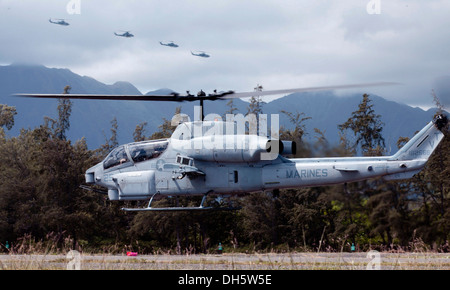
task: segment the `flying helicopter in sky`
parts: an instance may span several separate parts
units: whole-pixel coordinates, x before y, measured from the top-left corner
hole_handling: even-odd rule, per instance
[[[161,45],[175,48],[179,47],[180,46],[176,44],[172,41],[166,43],[160,42]]]
[[[257,96],[276,95],[298,92],[317,91],[386,85],[391,83],[373,83],[371,84],[347,85],[238,93],[231,91],[209,94],[202,91],[195,96],[189,93],[182,95],[175,93],[168,95],[97,95],[75,94],[17,94],[27,97],[114,100],[191,102],[199,101],[200,105],[196,112],[198,119],[193,121],[183,120],[183,116],[173,116],[172,121],[178,125],[170,138],[129,143],[117,147],[110,152],[103,161],[85,171],[85,184],[83,188],[107,194],[109,199],[115,201],[144,200],[148,201],[147,207],[129,208],[122,208],[126,211],[190,211],[224,209],[235,209],[232,205],[218,207],[205,201],[208,196],[229,196],[261,191],[273,191],[281,189],[342,184],[380,177],[386,180],[406,179],[421,171],[432,153],[444,137],[444,130],[448,124],[447,116],[439,114],[431,121],[394,155],[373,157],[287,158],[295,153],[295,142],[284,140],[279,140],[278,136],[265,134],[246,134],[244,123],[252,121],[243,116],[231,115],[224,121],[217,115],[203,116],[203,107],[204,101]],[[203,196],[199,206],[183,207],[152,207],[153,200],[176,196]],[[271,120],[271,132],[276,132],[276,122]]]
[[[60,25],[64,26],[68,26],[70,24],[67,22],[63,19],[54,19],[57,21],[55,21],[50,18],[49,21],[51,23]]]
[[[199,51],[195,53],[191,51],[191,54],[195,56],[206,58],[209,58],[210,56],[210,55],[202,51]]]
[[[114,34],[117,36],[124,37],[128,38],[133,37],[135,36],[128,31],[126,31],[122,33],[118,33],[114,32]]]

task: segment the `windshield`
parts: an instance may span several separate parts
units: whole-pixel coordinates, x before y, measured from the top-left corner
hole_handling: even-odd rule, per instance
[[[111,151],[109,155],[105,158],[104,165],[104,169],[106,169],[125,163],[129,161],[128,157],[126,153],[124,145],[119,147]]]

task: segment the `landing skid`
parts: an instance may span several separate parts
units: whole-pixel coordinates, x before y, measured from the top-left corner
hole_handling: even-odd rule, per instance
[[[151,198],[147,207],[143,208],[122,208],[122,210],[127,211],[207,211],[228,210],[238,210],[242,208],[240,207],[234,207],[228,206],[230,207],[218,206],[203,206],[204,203],[208,194],[205,194],[202,199],[200,206],[196,207],[151,207],[151,204],[156,194],[154,194]]]
[[[209,211],[228,210],[238,210],[242,208],[240,207],[166,207],[158,208],[152,207],[149,207],[145,208],[122,208],[122,210],[127,211]]]

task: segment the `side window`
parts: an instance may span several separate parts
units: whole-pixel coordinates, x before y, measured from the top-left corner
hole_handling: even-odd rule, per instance
[[[134,162],[140,162],[151,159],[156,158],[160,155],[166,150],[168,145],[168,141],[149,141],[147,142],[137,143],[129,146],[129,149],[131,157]]]
[[[140,162],[154,158],[153,157],[153,151],[151,150],[147,150],[149,149],[144,146],[132,146],[134,147],[130,147],[130,151],[131,157],[134,162]]]
[[[103,164],[104,165],[104,169],[107,169],[115,166],[120,165],[129,161],[124,146],[120,146],[112,151],[106,158]]]

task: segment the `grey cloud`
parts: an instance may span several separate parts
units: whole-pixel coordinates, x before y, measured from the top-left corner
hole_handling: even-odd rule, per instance
[[[368,0],[330,1],[269,0],[167,1],[127,1],[81,0],[81,15],[69,15],[65,9],[69,0],[15,1],[0,1],[0,27],[4,28],[0,36],[0,63],[5,64],[20,61],[25,61],[58,67],[66,67],[80,74],[85,74],[107,83],[123,80],[133,83],[144,93],[150,90],[168,87],[177,91],[192,90],[230,89],[244,91],[252,90],[256,83],[262,83],[268,90],[302,86],[330,85],[374,81],[397,81],[406,84],[397,88],[387,88],[376,92],[389,99],[414,105],[432,106],[430,95],[435,79],[449,74],[450,61],[447,51],[450,44],[450,6],[446,1],[381,1],[381,15],[369,15],[366,10]],[[192,57],[189,50],[205,50],[213,56],[205,60]],[[70,26],[62,27],[48,23],[49,17],[69,19]],[[119,30],[129,30],[136,36],[131,39],[117,38],[112,33]],[[159,41],[176,41],[181,47],[174,49],[160,46]]]

